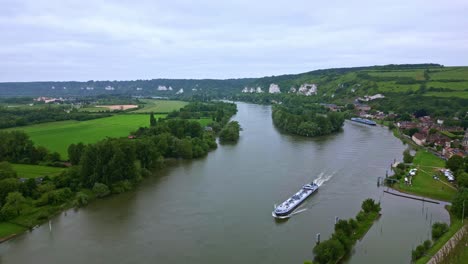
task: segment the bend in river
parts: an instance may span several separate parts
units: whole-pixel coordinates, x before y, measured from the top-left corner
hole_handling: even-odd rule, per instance
[[[45,225],[0,245],[0,263],[162,263],[300,263],[311,258],[316,233],[321,233],[322,240],[328,238],[333,230],[335,216],[344,219],[356,216],[363,200],[369,197],[382,202],[382,215],[362,241],[358,242],[348,263],[409,263],[411,258],[411,249],[424,240],[430,238],[430,223],[437,221],[448,221],[448,215],[441,205],[435,205],[384,194],[382,188],[377,188],[377,177],[384,176],[392,160],[400,158],[405,146],[385,128],[368,126],[346,122],[342,133],[313,139],[282,134],[272,124],[270,106],[238,103],[238,112],[234,119],[240,122],[243,129],[239,142],[235,145],[221,145],[205,158],[193,161],[182,161],[159,172],[155,176],[145,180],[137,190],[97,201],[83,209],[65,212],[52,220],[52,231]],[[284,201],[304,184],[319,178],[322,185],[318,192],[306,201],[303,211],[285,222],[277,222],[270,216],[274,204]]]

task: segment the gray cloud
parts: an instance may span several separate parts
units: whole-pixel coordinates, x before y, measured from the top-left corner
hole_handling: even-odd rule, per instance
[[[394,63],[438,62],[447,65],[466,65],[468,60],[467,1],[329,1],[325,2],[292,0],[288,1],[201,1],[115,1],[5,0],[0,11],[0,81],[67,80],[108,80],[170,78],[216,78],[251,77],[308,71],[320,68],[358,66]]]

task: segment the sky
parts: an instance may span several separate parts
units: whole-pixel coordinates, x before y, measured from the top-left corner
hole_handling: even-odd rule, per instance
[[[305,72],[318,69],[359,66],[413,63],[438,63],[448,66],[468,65],[468,1],[413,0],[371,1],[336,1],[290,0],[286,1],[202,0],[191,1],[179,0],[113,0],[0,0],[0,82],[23,81],[52,81],[125,80],[167,78],[214,78],[218,79],[266,76]]]

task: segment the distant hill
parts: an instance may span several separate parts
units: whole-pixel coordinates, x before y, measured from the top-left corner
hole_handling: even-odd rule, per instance
[[[318,86],[316,97],[320,97],[324,101],[333,101],[341,99],[380,93],[386,96],[415,93],[426,96],[442,98],[448,98],[452,97],[468,99],[468,67],[445,67],[439,64],[403,64],[395,65],[326,69],[297,74],[290,74],[258,78],[249,78],[218,80],[210,79],[164,79],[121,81],[56,82],[20,82],[0,83],[0,96],[80,96],[104,94],[119,94],[153,96],[184,97],[197,96],[215,98],[224,98],[239,94],[244,87],[259,87],[266,92],[271,83],[278,84],[282,93],[288,92],[292,87],[298,89],[303,83],[314,83]],[[183,89],[183,93],[179,92]]]

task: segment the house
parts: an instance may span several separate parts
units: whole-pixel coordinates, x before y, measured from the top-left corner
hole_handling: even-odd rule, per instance
[[[361,104],[355,104],[355,108],[359,111],[367,111],[371,110],[371,107],[369,105]]]
[[[413,122],[407,121],[400,121],[402,122],[398,122],[397,125],[400,129],[407,129],[416,128],[417,126],[417,124]]]
[[[420,133],[415,133],[412,137],[412,139],[417,145],[422,146],[426,143],[426,136],[424,134]]]

